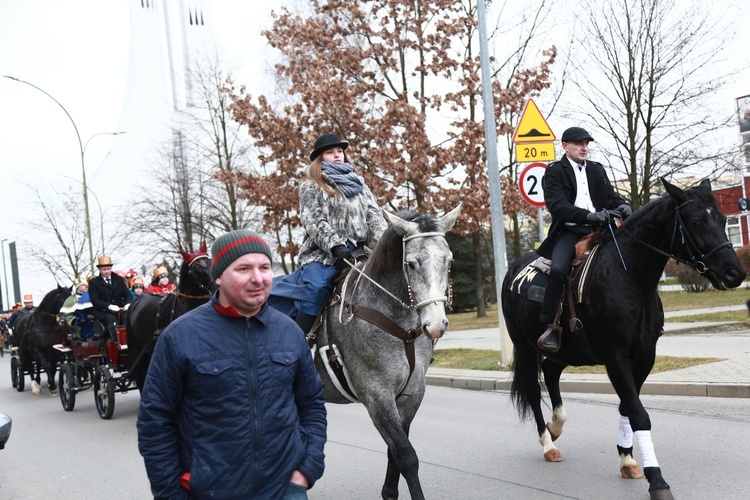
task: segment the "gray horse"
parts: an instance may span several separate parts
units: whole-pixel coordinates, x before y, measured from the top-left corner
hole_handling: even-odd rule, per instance
[[[326,402],[347,403],[358,401],[364,404],[372,420],[388,447],[388,467],[381,493],[384,499],[398,498],[399,473],[405,477],[412,499],[424,498],[418,475],[419,459],[409,439],[409,428],[425,394],[425,374],[432,358],[433,343],[444,334],[448,326],[445,309],[450,300],[450,268],[452,254],[444,236],[454,225],[461,209],[461,205],[440,218],[407,212],[385,215],[390,225],[364,264],[359,264],[348,274],[333,304],[322,312],[322,325],[312,333],[317,348],[316,365],[324,382]],[[344,366],[344,370],[337,369],[339,363]]]

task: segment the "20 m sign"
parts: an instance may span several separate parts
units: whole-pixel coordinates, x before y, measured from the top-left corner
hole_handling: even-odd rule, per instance
[[[531,163],[524,168],[520,174],[518,182],[520,193],[524,199],[534,206],[541,207],[545,207],[544,194],[542,184],[542,179],[546,171],[546,164],[542,163]]]
[[[555,158],[555,151],[554,144],[550,142],[551,143],[521,143],[515,145],[516,157],[516,161],[520,163],[528,162],[547,161],[553,161]]]

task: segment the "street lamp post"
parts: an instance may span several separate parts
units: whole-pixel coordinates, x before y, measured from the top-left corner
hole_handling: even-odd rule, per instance
[[[81,161],[82,174],[83,194],[85,210],[85,218],[87,234],[91,275],[94,271],[94,258],[88,198],[88,191],[85,164],[84,156],[85,148],[83,144],[76,124],[72,117],[64,106],[49,93],[37,86],[31,83],[12,76],[4,75],[4,77],[30,86],[38,90],[46,95],[56,103],[64,112],[71,122],[74,128],[78,142]],[[112,133],[97,133],[88,140],[98,135],[105,134],[115,135],[121,132],[116,132]],[[89,145],[87,140],[86,145]]]
[[[9,287],[8,289],[7,275],[5,257],[4,250],[5,242],[7,241],[7,237],[0,242],[0,247],[2,247],[3,272],[6,293],[5,298],[6,296],[7,309],[10,310]]]

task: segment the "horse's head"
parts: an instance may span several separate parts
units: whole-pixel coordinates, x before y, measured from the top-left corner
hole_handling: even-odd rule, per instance
[[[410,304],[418,313],[422,332],[434,340],[442,337],[448,326],[448,320],[445,313],[445,306],[450,303],[451,293],[449,273],[453,255],[443,234],[453,227],[461,210],[460,205],[439,219],[423,215],[411,214],[400,216],[384,212],[387,220],[402,235],[402,268],[408,289]]]
[[[747,276],[725,233],[726,218],[717,207],[711,188],[710,181],[706,179],[697,186],[683,191],[662,178],[662,182],[669,196],[676,203],[674,227],[672,234],[672,250],[675,256],[692,266],[709,280],[716,289],[722,290],[739,286]]]
[[[215,292],[217,288],[210,274],[211,260],[208,256],[207,251],[207,246],[204,239],[199,250],[195,252],[189,252],[179,249],[184,261],[181,268],[180,280],[179,284],[182,292],[186,293],[211,295]]]
[[[58,284],[56,288],[47,293],[42,300],[37,308],[39,311],[51,314],[57,314],[65,301],[72,293],[70,288],[64,287]]]

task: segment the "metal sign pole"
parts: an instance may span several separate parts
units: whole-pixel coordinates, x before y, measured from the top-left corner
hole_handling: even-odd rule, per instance
[[[502,204],[502,196],[498,165],[496,127],[494,116],[494,102],[491,84],[484,0],[478,0],[477,5],[480,51],[482,90],[487,163],[490,193],[491,216],[495,269],[495,280],[498,305],[498,316],[500,332],[502,357],[502,363],[507,366],[511,363],[513,349],[502,314],[501,299],[501,292],[502,284],[507,268],[506,245],[504,230],[504,218]]]

